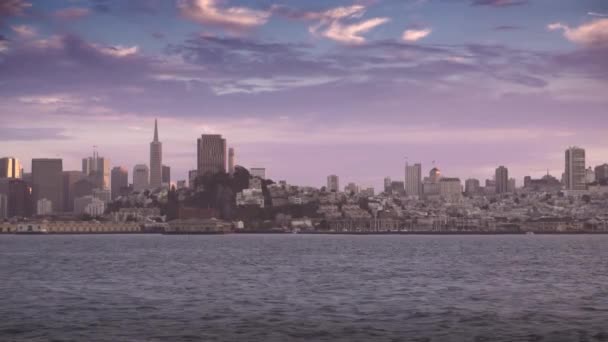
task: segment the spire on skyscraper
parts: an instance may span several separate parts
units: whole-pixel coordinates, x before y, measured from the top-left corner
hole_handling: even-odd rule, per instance
[[[155,123],[154,136],[154,142],[158,142],[159,141],[158,136],[158,132],[157,119],[155,119]]]

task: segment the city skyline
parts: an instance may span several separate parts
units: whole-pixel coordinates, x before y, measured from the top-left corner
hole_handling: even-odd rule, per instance
[[[555,2],[544,0],[516,1],[357,1],[259,2],[241,0],[217,1],[118,1],[90,2],[14,0],[0,10],[0,118],[0,136],[7,155],[20,159],[26,172],[31,172],[29,160],[36,158],[63,158],[63,170],[78,170],[81,157],[94,146],[115,165],[132,170],[136,164],[149,164],[150,121],[157,117],[163,125],[163,163],[171,167],[174,180],[188,179],[188,171],[196,168],[196,150],[191,142],[202,134],[221,134],[238,153],[238,165],[266,167],[270,178],[295,184],[322,186],[330,173],[338,175],[342,184],[354,183],[381,189],[384,176],[403,181],[404,158],[421,163],[424,175],[434,161],[449,177],[487,179],[503,164],[521,185],[524,176],[541,177],[547,171],[559,178],[564,167],[563,151],[574,145],[585,147],[587,166],[602,165],[608,158],[608,148],[604,145],[602,128],[608,126],[606,72],[608,68],[608,2],[595,0]]]

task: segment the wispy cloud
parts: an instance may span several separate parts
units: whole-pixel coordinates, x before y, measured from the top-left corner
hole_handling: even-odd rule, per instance
[[[54,12],[54,16],[60,19],[69,20],[73,20],[82,18],[87,16],[90,14],[90,10],[88,8],[76,7],[69,7],[67,8],[61,9]]]
[[[38,35],[35,28],[31,26],[25,25],[17,25],[15,26],[11,26],[12,30],[19,36],[22,38],[29,39],[34,37]]]
[[[2,0],[0,3],[0,20],[1,22],[3,17],[9,17],[23,14],[26,9],[32,6],[32,4],[23,0]]]
[[[597,19],[573,28],[565,24],[559,22],[548,25],[547,28],[552,31],[558,30],[562,30],[565,38],[574,43],[588,47],[608,47],[608,19]]]
[[[528,4],[528,0],[473,0],[471,5],[482,6],[504,7],[512,6]]]
[[[0,127],[0,140],[5,142],[10,141],[29,141],[52,140],[61,140],[68,139],[68,137],[64,135],[63,129],[53,128],[26,128],[4,127]]]
[[[591,12],[586,13],[590,16],[601,17],[608,17],[608,14],[605,13]]]
[[[265,24],[269,19],[272,14],[268,11],[256,10],[244,7],[227,7],[223,8],[218,4],[217,0],[179,0],[177,5],[182,15],[190,19],[200,23],[224,28],[232,30],[237,30],[248,29]]]
[[[385,17],[378,17],[365,20],[359,20],[365,13],[366,7],[362,5],[353,5],[351,6],[334,8],[323,12],[307,12],[302,15],[302,19],[315,20],[319,20],[319,22],[308,29],[313,35],[319,35],[338,42],[350,44],[361,44],[367,40],[362,35],[381,25],[390,21],[390,19]]]
[[[415,42],[426,37],[431,34],[432,30],[429,28],[425,29],[409,29],[403,32],[402,39],[407,42]]]

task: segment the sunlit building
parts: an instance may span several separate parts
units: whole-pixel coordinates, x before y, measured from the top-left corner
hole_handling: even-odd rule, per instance
[[[13,178],[22,179],[22,167],[20,162],[18,159],[11,157],[7,157],[3,158],[0,158],[0,178]]]

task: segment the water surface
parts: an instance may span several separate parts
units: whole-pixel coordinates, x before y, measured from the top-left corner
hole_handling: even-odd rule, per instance
[[[350,236],[276,235],[176,236],[146,235],[84,235],[26,236],[0,235],[0,341],[391,341],[608,341],[608,236]]]

